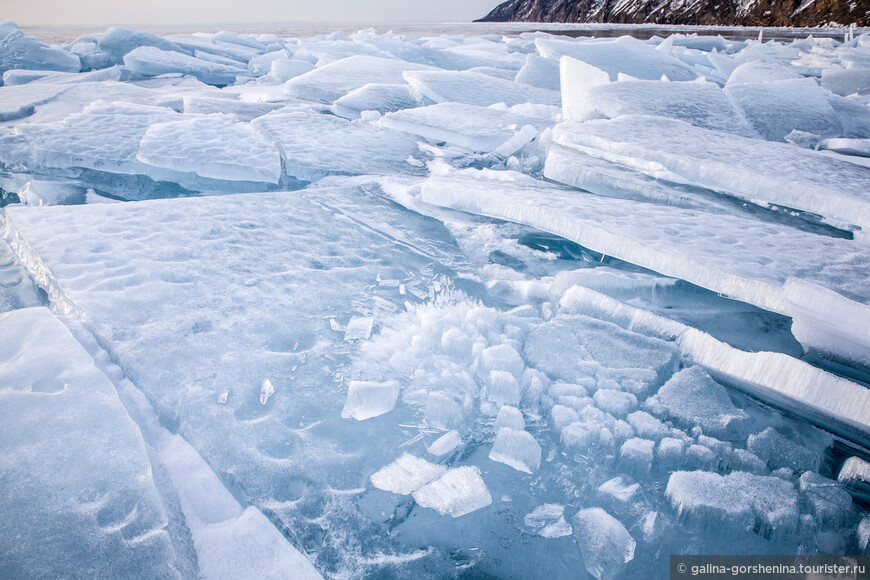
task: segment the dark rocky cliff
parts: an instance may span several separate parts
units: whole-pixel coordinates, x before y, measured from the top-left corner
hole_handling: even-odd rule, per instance
[[[503,21],[628,23],[707,25],[768,26],[788,26],[811,27],[837,23],[844,25],[854,23],[859,26],[870,26],[870,0],[509,0],[497,7],[480,21]]]

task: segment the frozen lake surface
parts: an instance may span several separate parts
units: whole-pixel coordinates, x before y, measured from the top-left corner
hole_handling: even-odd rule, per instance
[[[336,26],[255,25],[216,29],[22,29],[0,22],[0,333],[0,577],[595,578],[668,577],[671,554],[856,554],[868,550],[870,470],[870,35],[855,31],[764,30],[673,27],[494,24]]]

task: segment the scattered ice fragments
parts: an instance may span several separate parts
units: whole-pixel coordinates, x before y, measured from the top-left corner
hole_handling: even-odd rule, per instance
[[[406,453],[392,463],[384,467],[370,476],[371,483],[379,489],[405,495],[410,494],[424,485],[440,477],[446,473],[447,467],[429,462]]]
[[[413,492],[413,499],[422,507],[435,509],[441,513],[456,518],[467,514],[487,506],[492,502],[491,496],[480,474],[480,470],[475,466],[463,466],[449,470],[439,478]]]
[[[368,381],[350,381],[348,388],[347,399],[341,416],[345,418],[353,418],[360,421],[378,416],[391,411],[395,406],[399,393],[399,385],[395,380],[381,383]]]
[[[490,459],[503,463],[519,471],[531,474],[539,468],[541,460],[541,447],[532,435],[528,432],[514,429],[507,427],[503,427],[498,430],[492,449],[489,455]]]
[[[524,517],[524,523],[527,527],[531,528],[539,535],[546,538],[556,538],[572,535],[572,526],[564,519],[564,506],[556,504],[543,504],[535,509]]]
[[[580,510],[572,520],[574,536],[579,545],[587,572],[599,580],[616,578],[628,562],[634,559],[636,542],[622,523],[601,508],[594,507]]]

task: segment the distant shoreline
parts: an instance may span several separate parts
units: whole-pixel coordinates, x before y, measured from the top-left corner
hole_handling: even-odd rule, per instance
[[[124,25],[126,27],[161,35],[227,30],[243,34],[274,34],[283,38],[312,36],[340,31],[348,35],[363,29],[372,29],[381,34],[391,31],[410,37],[418,37],[448,34],[495,34],[513,36],[528,32],[548,32],[575,37],[582,36],[608,37],[629,35],[644,39],[649,38],[657,34],[694,33],[701,35],[720,35],[726,38],[741,40],[757,38],[761,30],[766,40],[791,40],[809,36],[842,39],[847,27],[799,28],[632,24],[500,22],[429,22],[407,23],[347,23],[299,22],[295,23],[267,23],[156,25]],[[22,26],[21,30],[47,43],[58,44],[71,42],[83,34],[102,32],[112,25],[100,26],[70,26],[66,27]],[[855,35],[870,31],[868,28],[855,28]]]

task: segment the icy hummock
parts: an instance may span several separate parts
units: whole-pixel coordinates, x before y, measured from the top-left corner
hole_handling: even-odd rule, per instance
[[[487,107],[500,102],[510,106],[526,103],[534,103],[559,106],[561,100],[558,92],[536,87],[470,71],[408,71],[403,75],[414,93],[420,99],[427,99],[435,103],[454,102]]]
[[[648,44],[628,36],[623,36],[614,40],[579,43],[561,39],[539,38],[534,41],[539,55],[550,59],[557,60],[565,56],[578,60],[606,72],[612,81],[616,81],[620,73],[642,80],[658,80],[665,76],[671,81],[686,81],[693,80],[698,76],[692,68],[664,52],[657,50]]]
[[[0,75],[10,69],[32,69],[71,72],[79,72],[81,68],[81,63],[78,56],[67,51],[50,47],[31,36],[24,34],[15,23],[9,20],[0,22]]]

